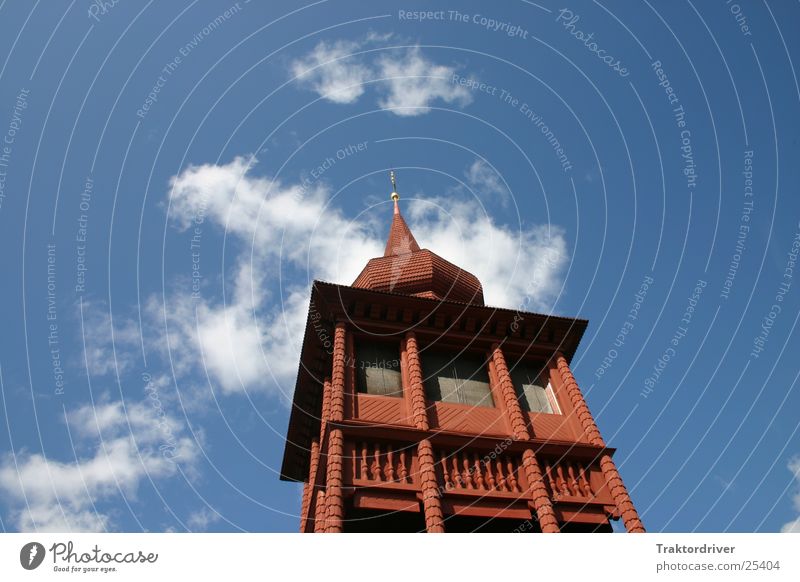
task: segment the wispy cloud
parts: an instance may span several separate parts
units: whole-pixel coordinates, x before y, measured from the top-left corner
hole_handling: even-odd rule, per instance
[[[509,193],[499,174],[488,164],[484,160],[476,159],[469,167],[465,173],[465,177],[470,187],[476,194],[484,196],[488,198],[496,198],[503,202]]]
[[[186,520],[186,524],[189,529],[194,532],[208,531],[209,526],[220,521],[221,519],[220,515],[215,511],[204,506],[203,508],[191,513]]]
[[[300,83],[308,87],[324,98],[335,103],[346,104],[355,102],[364,92],[364,83],[370,78],[370,69],[363,64],[357,56],[350,56],[361,48],[357,42],[340,40],[332,43],[321,42],[307,55],[292,62],[290,69]]]
[[[472,98],[468,89],[452,82],[456,68],[436,63],[425,56],[419,46],[407,48],[389,48],[375,58],[358,53],[365,45],[384,41],[388,38],[371,35],[362,42],[350,41],[320,42],[305,56],[292,62],[289,69],[302,86],[309,88],[328,101],[343,104],[355,103],[364,93],[367,82],[373,84],[380,95],[378,105],[399,116],[415,116],[427,113],[435,101],[464,106],[470,103]]]
[[[115,499],[135,499],[140,483],[146,479],[164,479],[177,474],[177,462],[189,469],[197,458],[197,444],[184,434],[182,423],[170,416],[160,414],[147,402],[135,402],[124,406],[120,401],[84,406],[70,412],[67,420],[76,449],[74,461],[58,461],[36,453],[18,452],[15,456],[8,455],[0,461],[0,488],[10,501],[12,523],[21,531],[58,532],[101,531],[111,530],[115,528],[111,515],[99,507],[102,503]]]
[[[380,89],[385,93],[378,104],[399,116],[415,116],[428,113],[433,102],[440,100],[446,103],[464,106],[470,103],[472,98],[468,89],[460,85],[452,83],[455,68],[437,64],[424,57],[419,47],[414,47],[399,54],[385,55],[380,57],[377,64],[381,81]]]

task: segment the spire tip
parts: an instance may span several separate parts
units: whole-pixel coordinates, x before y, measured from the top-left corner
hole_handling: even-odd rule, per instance
[[[392,191],[390,197],[396,203],[399,199],[399,195],[396,189],[396,180],[394,170],[390,170],[390,179],[392,186]]]

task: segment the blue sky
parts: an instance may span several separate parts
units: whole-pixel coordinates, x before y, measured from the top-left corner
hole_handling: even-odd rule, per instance
[[[800,8],[796,3],[726,2],[421,3],[291,2],[46,3],[18,1],[0,3],[0,242],[2,249],[0,372],[4,429],[0,431],[0,525],[4,530],[213,531],[297,531],[300,489],[277,478],[311,279],[350,283],[368,258],[380,254],[390,219],[388,168],[396,168],[405,216],[420,243],[479,276],[489,304],[589,318],[591,322],[572,366],[649,531],[775,531],[800,528],[800,455],[798,373],[800,202],[797,197],[800,109],[797,73]]]

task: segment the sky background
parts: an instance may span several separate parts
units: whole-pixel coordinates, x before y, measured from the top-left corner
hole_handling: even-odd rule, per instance
[[[800,360],[800,272],[796,262],[800,239],[800,90],[798,83],[800,5],[794,2],[475,2],[151,2],[37,2],[7,0],[0,3],[0,330],[0,527],[5,531],[297,531],[301,487],[277,479],[312,279],[350,284],[368,259],[381,254],[391,216],[387,170],[396,169],[404,213],[419,243],[480,277],[489,304],[585,318],[591,322],[571,366],[649,531],[774,531],[800,529]],[[412,12],[420,10],[438,11],[422,22]]]

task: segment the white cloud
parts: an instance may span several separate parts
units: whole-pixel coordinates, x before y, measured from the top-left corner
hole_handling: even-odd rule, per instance
[[[323,187],[307,188],[253,175],[244,158],[236,158],[230,164],[193,166],[172,179],[171,220],[180,228],[187,228],[199,213],[206,221],[224,229],[240,243],[239,254],[229,278],[224,304],[209,298],[193,299],[185,292],[168,296],[166,307],[153,301],[150,306],[157,322],[165,311],[169,325],[169,344],[174,367],[179,374],[191,372],[202,366],[224,393],[258,390],[289,395],[297,372],[300,347],[308,309],[310,281],[316,278],[350,285],[369,258],[382,255],[390,212],[383,217],[379,235],[366,222],[352,222],[338,209],[326,206],[329,194]],[[568,258],[564,236],[559,228],[534,227],[518,233],[496,223],[482,212],[477,202],[428,199],[428,203],[408,206],[412,229],[420,244],[475,274],[483,283],[487,304],[530,309],[548,309],[561,286],[560,273]],[[279,275],[283,288],[278,296],[275,283]]]
[[[475,201],[463,202],[426,198],[424,202],[417,202],[409,206],[409,215],[412,229],[421,246],[432,250],[444,258],[474,274],[482,282],[486,304],[501,307],[548,311],[562,288],[561,274],[568,260],[568,252],[563,230],[555,226],[539,225],[516,231],[495,223]]]
[[[217,512],[207,507],[204,507],[199,510],[191,513],[187,519],[187,526],[192,532],[206,531],[210,525],[220,521],[221,517]]]
[[[299,348],[309,300],[307,284],[284,284],[281,297],[271,296],[268,286],[279,274],[292,280],[313,278],[352,282],[370,257],[381,255],[382,243],[371,234],[367,224],[351,223],[338,209],[326,207],[329,192],[322,186],[289,185],[273,179],[250,175],[247,161],[240,157],[225,165],[192,166],[171,180],[171,218],[180,229],[188,228],[197,217],[224,229],[243,246],[228,283],[225,304],[177,293],[167,299],[166,312],[170,328],[168,339],[171,353],[181,372],[202,365],[225,393],[247,389],[284,388],[297,372]],[[151,314],[161,314],[162,305],[150,304]]]
[[[793,474],[798,488],[793,496],[793,501],[794,509],[800,512],[800,457],[796,457],[789,461],[788,468]],[[791,521],[783,525],[781,532],[786,533],[800,533],[800,515]]]
[[[476,159],[465,173],[468,184],[477,195],[498,198],[502,201],[507,197],[508,191],[500,176],[491,166],[481,159]]]
[[[58,532],[101,531],[113,529],[112,517],[94,505],[122,496],[128,500],[135,499],[139,485],[145,478],[156,479],[166,478],[177,474],[176,461],[189,466],[197,459],[197,448],[192,440],[183,434],[181,422],[158,411],[149,401],[131,403],[125,409],[121,402],[107,402],[94,406],[86,405],[68,414],[68,422],[76,449],[94,451],[83,456],[76,450],[77,461],[69,462],[47,459],[42,454],[18,453],[14,456],[9,455],[0,461],[0,490],[4,491],[12,505],[11,520],[20,531]]]
[[[370,75],[369,68],[361,63],[358,58],[350,55],[359,50],[360,45],[355,42],[341,40],[331,43],[321,42],[306,56],[291,63],[291,71],[297,77],[302,84],[306,85],[324,98],[335,103],[346,104],[355,102],[364,92],[363,84]]]
[[[138,327],[134,321],[125,319],[116,319],[113,323],[113,337],[112,333],[112,320],[106,306],[94,302],[84,301],[82,306],[77,305],[78,317],[83,317],[81,329],[82,335],[81,341],[85,347],[80,367],[88,366],[88,372],[94,376],[104,376],[116,370],[120,376],[132,368],[136,363],[138,355],[137,349],[141,342]]]
[[[389,49],[389,54],[383,54],[370,62],[365,55],[353,55],[366,44],[386,41],[390,37],[371,34],[362,42],[338,40],[332,43],[322,41],[307,55],[291,63],[290,70],[302,85],[314,91],[321,97],[334,103],[347,104],[356,102],[365,91],[365,83],[372,82],[382,95],[379,101],[380,106],[399,116],[415,116],[427,113],[434,101],[440,100],[448,104],[467,105],[472,99],[470,92],[466,87],[451,82],[456,68],[435,63],[426,58],[418,46],[407,49]]]
[[[378,60],[379,74],[385,83],[385,95],[379,102],[380,106],[389,109],[394,113],[401,116],[417,116],[428,112],[433,101],[440,99],[448,104],[455,103],[462,106],[469,104],[472,98],[468,89],[461,85],[452,83],[454,68],[434,63],[424,57],[418,46],[397,55],[383,56]]]

